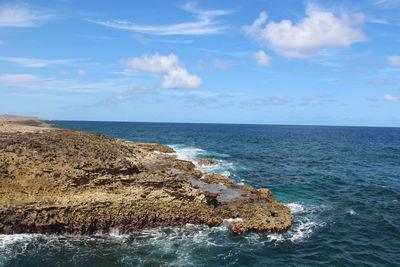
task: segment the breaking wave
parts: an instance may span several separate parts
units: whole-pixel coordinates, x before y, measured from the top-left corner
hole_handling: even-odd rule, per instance
[[[123,234],[115,230],[107,234],[99,234],[92,236],[87,236],[26,234],[0,235],[0,265],[18,265],[25,262],[29,262],[31,258],[43,258],[41,254],[45,250],[54,263],[61,250],[64,255],[71,255],[59,260],[59,264],[76,265],[85,263],[86,258],[90,258],[93,263],[93,247],[96,247],[96,254],[108,255],[110,263],[122,265],[157,265],[178,266],[201,265],[203,259],[201,255],[206,251],[225,251],[227,259],[231,256],[232,260],[239,251],[249,249],[249,247],[268,246],[275,247],[287,243],[297,243],[302,242],[311,236],[316,231],[326,224],[321,220],[319,214],[328,208],[322,205],[318,206],[296,202],[286,204],[291,210],[294,219],[292,227],[285,233],[259,233],[251,232],[238,236],[230,232],[227,227],[228,223],[241,218],[227,219],[218,227],[188,224],[183,227],[165,227]],[[238,182],[235,172],[241,167],[227,160],[229,155],[211,152],[198,148],[181,145],[170,145],[176,152],[177,158],[193,162],[198,169],[206,173],[219,173]],[[197,161],[197,157],[206,157],[214,159],[214,163],[210,165],[202,165]],[[101,262],[107,263],[107,259],[103,258]],[[353,210],[349,210],[349,214],[354,215]]]
[[[108,255],[110,263],[125,265],[155,265],[180,266],[201,265],[202,259],[201,255],[206,251],[224,251],[233,257],[240,250],[264,246],[273,248],[288,243],[297,243],[302,242],[311,236],[316,231],[326,225],[319,219],[319,214],[330,207],[302,204],[304,203],[287,203],[286,205],[291,209],[294,220],[292,227],[285,233],[262,233],[250,232],[239,236],[235,235],[228,230],[227,226],[231,221],[241,220],[241,218],[227,219],[220,225],[216,227],[188,224],[183,227],[163,227],[124,234],[114,231],[108,234],[99,234],[90,236],[26,234],[0,235],[0,265],[18,265],[22,262],[29,261],[33,258],[43,258],[41,254],[44,250],[52,259],[52,263],[57,264],[53,261],[60,253],[71,256],[60,259],[59,264],[75,265],[84,263],[87,257],[97,257],[101,255]],[[92,256],[94,245],[96,249],[96,255]],[[121,252],[124,256],[118,257]],[[108,258],[103,260],[107,263]]]
[[[226,158],[230,156],[226,154],[222,154],[214,152],[210,152],[199,148],[182,145],[170,145],[176,152],[177,158],[179,159],[193,162],[196,166],[196,168],[203,172],[208,173],[218,173],[230,178],[235,178],[234,171],[241,167],[231,162],[220,158]],[[200,157],[207,157],[213,159],[214,163],[209,165],[203,165],[199,163],[197,159]]]

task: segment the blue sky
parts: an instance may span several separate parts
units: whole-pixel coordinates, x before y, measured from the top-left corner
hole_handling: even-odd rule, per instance
[[[34,115],[52,119],[181,122],[342,125],[400,126],[400,15],[400,0],[328,0],[322,1],[276,0],[194,1],[161,1],[99,0],[95,1],[61,0],[9,1],[1,0],[0,5],[0,113]]]

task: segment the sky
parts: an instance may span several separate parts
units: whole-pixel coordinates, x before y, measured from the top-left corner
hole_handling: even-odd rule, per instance
[[[0,114],[32,115],[50,119],[71,120],[175,122],[368,126],[400,126],[400,15],[400,0],[327,0],[321,1],[284,0],[176,1],[152,0],[142,1],[120,0],[51,0],[19,1],[0,0]]]

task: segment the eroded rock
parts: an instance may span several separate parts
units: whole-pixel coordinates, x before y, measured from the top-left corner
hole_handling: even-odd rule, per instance
[[[197,159],[196,157],[196,161],[201,165],[210,165],[214,164],[214,160],[210,158],[202,158],[198,157]]]
[[[204,174],[197,170],[192,162],[179,160],[169,154],[174,152],[171,148],[158,144],[153,144],[126,142],[112,138],[78,131],[56,129],[52,131],[17,133],[0,132],[0,233],[56,233],[93,234],[99,232],[106,233],[116,228],[120,233],[162,226],[180,226],[188,223],[215,226],[221,224],[225,218],[243,218],[229,224],[229,229],[238,234],[248,231],[284,231],[290,227],[292,219],[289,209],[275,200],[268,189],[256,189],[242,185],[235,185],[230,179],[218,174]],[[202,183],[196,185],[193,179]]]

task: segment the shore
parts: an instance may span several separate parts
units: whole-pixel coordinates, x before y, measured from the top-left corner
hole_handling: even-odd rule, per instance
[[[287,230],[291,226],[292,218],[289,208],[276,201],[268,189],[256,189],[243,185],[237,185],[227,178],[218,174],[205,174],[196,169],[192,162],[177,159],[172,148],[158,144],[127,142],[99,135],[73,130],[53,128],[32,118],[20,119],[11,118],[0,120],[0,233],[27,233],[84,234],[107,233],[114,230],[123,233],[162,226],[182,226],[189,223],[216,226],[230,218],[228,228],[238,234],[248,231],[278,232]],[[213,159],[198,159],[203,164],[210,164]]]
[[[35,132],[39,132],[48,131],[53,129],[50,124],[44,123],[40,121],[40,118],[34,117],[23,116],[9,115],[0,115],[0,133],[18,133]]]

